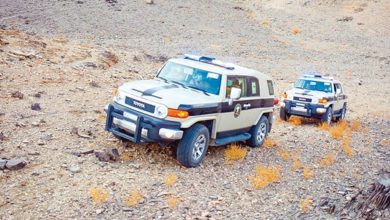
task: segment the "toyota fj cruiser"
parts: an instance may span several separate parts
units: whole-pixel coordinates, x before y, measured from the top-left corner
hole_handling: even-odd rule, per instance
[[[141,80],[128,82],[119,87],[118,92],[112,103],[106,106],[107,117],[106,124],[106,130],[112,133],[117,137],[138,143],[145,142],[172,143],[177,144],[177,160],[186,167],[195,167],[199,165],[207,152],[209,145],[217,146],[240,141],[246,141],[249,146],[254,147],[261,146],[272,126],[274,104],[278,101],[274,97],[273,81],[270,77],[257,71],[238,66],[233,64],[225,63],[210,57],[189,55],[185,55],[184,58],[169,59],[158,72],[156,77],[151,80]]]
[[[317,73],[309,73],[300,78],[293,84],[293,88],[283,94],[280,105],[280,119],[287,121],[291,115],[318,118],[324,123],[330,124],[332,120],[337,121],[345,118],[347,107],[346,97],[341,83],[333,78],[323,76]]]

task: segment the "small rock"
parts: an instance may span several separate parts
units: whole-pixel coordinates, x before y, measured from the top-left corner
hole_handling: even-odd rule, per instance
[[[91,87],[95,87],[99,88],[100,87],[98,83],[96,81],[92,81],[89,83]]]
[[[344,17],[337,19],[337,21],[346,22],[348,22],[353,20],[353,17],[351,16],[344,16]]]
[[[20,91],[16,91],[14,92],[10,95],[14,98],[24,99],[22,98],[24,97],[23,93],[20,92]]]
[[[33,125],[31,126],[38,127],[41,125],[46,123],[47,122],[42,119],[38,121],[33,121],[31,124]]]
[[[48,134],[46,134],[42,137],[41,138],[42,140],[47,142],[48,141],[52,140],[53,139],[53,135],[50,133]]]
[[[71,165],[68,169],[70,172],[75,173],[79,173],[81,171],[81,167],[80,169],[79,165],[75,164],[77,165]]]
[[[4,170],[6,166],[7,161],[2,159],[0,159],[0,170]]]
[[[7,139],[7,137],[2,133],[4,132],[0,132],[0,141],[3,141]]]
[[[14,159],[8,160],[6,164],[6,168],[10,170],[17,170],[21,169],[26,166],[27,162],[21,159],[15,158]]]
[[[348,194],[344,191],[338,191],[338,194],[344,195]]]
[[[146,4],[150,4],[150,5],[154,4],[154,0],[146,0]]]
[[[116,161],[118,160],[120,156],[119,157],[119,153],[117,149],[115,148],[111,148],[107,150],[107,154],[108,154],[111,160]]]
[[[40,104],[39,103],[35,103],[31,105],[31,109],[36,111],[40,111],[41,109]]]
[[[110,160],[110,157],[107,153],[103,152],[95,152],[95,156],[100,160],[98,161],[107,162]]]
[[[32,124],[32,126],[36,127],[40,126],[40,122],[38,121],[34,121],[30,124]]]
[[[97,213],[98,215],[104,212],[104,209],[97,209],[96,211],[96,215]]]

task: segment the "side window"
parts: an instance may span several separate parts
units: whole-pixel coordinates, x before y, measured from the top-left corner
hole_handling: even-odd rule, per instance
[[[247,96],[258,96],[260,95],[259,90],[259,83],[257,79],[253,77],[248,77]]]
[[[242,89],[241,90],[241,97],[246,97],[247,95],[247,88],[246,81],[245,77],[239,76],[230,76],[227,78],[226,93],[226,97],[229,98],[230,96],[232,86],[233,87]]]
[[[271,80],[267,80],[268,87],[269,93],[269,95],[274,95],[274,91],[273,82]]]
[[[336,90],[334,91],[340,90],[340,93],[343,93],[341,85],[338,83],[336,85],[335,83]]]

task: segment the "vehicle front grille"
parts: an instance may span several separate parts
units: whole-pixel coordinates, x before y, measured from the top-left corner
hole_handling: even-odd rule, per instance
[[[144,102],[140,101],[127,97],[125,99],[125,104],[126,104],[132,107],[145,111],[150,113],[154,113],[155,109],[155,106],[150,104],[148,104]]]
[[[313,100],[309,98],[299,97],[293,97],[294,100],[299,101],[306,102],[310,102]]]

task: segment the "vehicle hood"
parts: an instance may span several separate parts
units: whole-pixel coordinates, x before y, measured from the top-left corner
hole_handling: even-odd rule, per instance
[[[310,90],[306,90],[298,88],[294,88],[292,89],[287,91],[288,99],[293,101],[294,97],[301,98],[309,99],[313,100],[311,102],[315,103],[318,102],[318,99],[335,97],[334,96],[333,93],[328,93],[320,91]]]
[[[124,93],[129,96],[140,101],[145,100],[149,101],[153,103],[160,104],[164,105],[170,108],[177,108],[181,105],[198,105],[218,103],[221,101],[219,96],[211,94],[205,94],[204,92],[179,85],[174,83],[166,82],[156,79],[151,80],[139,80],[128,82],[122,85],[119,89],[119,91]]]

